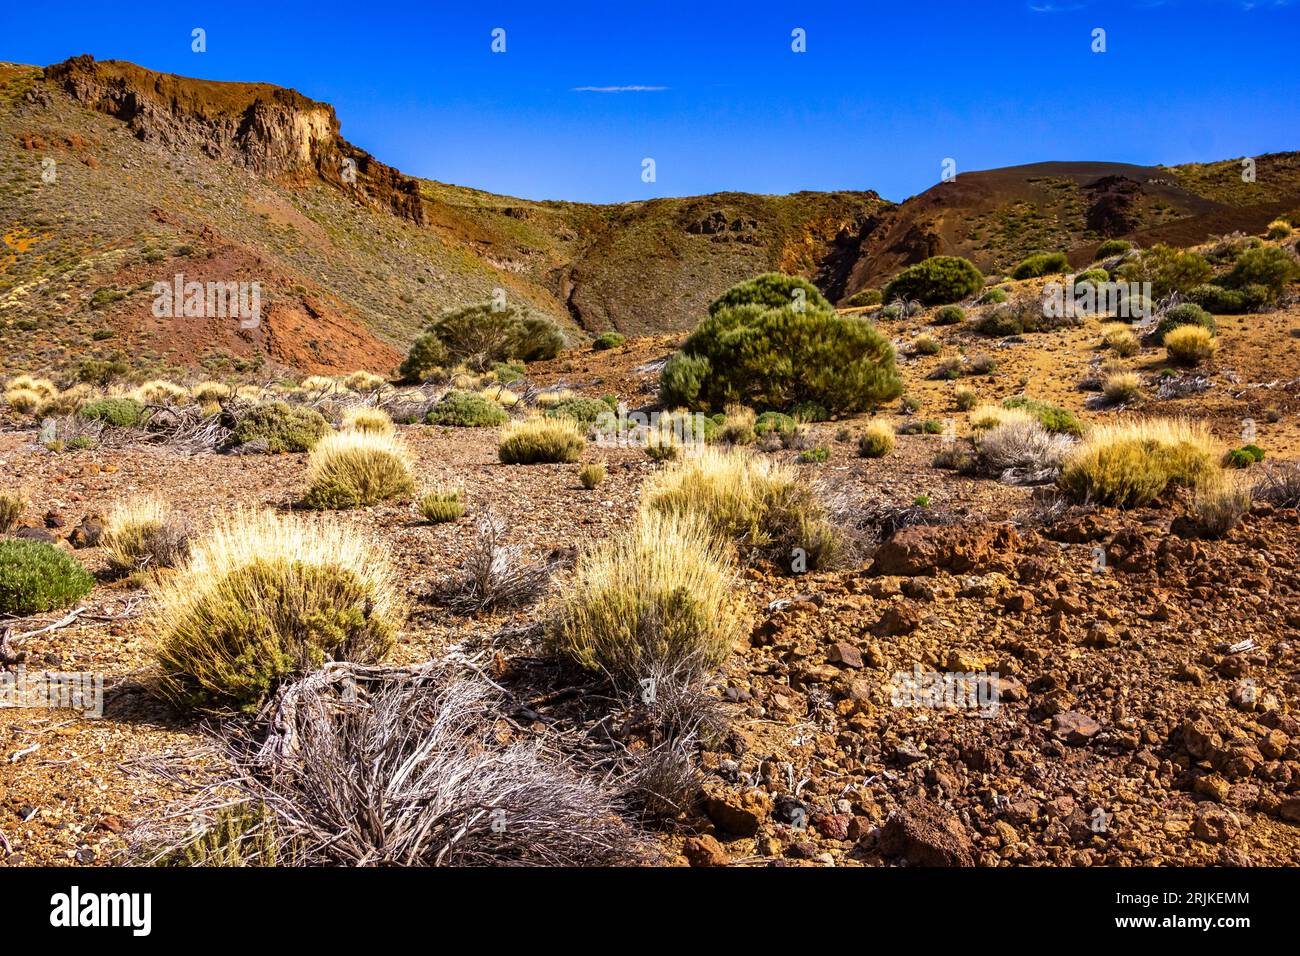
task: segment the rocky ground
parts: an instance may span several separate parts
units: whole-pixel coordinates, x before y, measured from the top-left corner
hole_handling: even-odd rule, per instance
[[[829,448],[827,462],[797,465],[837,503],[842,524],[859,524],[867,548],[842,569],[792,576],[764,566],[747,568],[742,582],[755,624],[714,682],[728,730],[698,756],[704,773],[690,811],[653,830],[665,862],[720,863],[1033,865],[1286,864],[1300,859],[1300,725],[1292,714],[1300,684],[1300,513],[1261,505],[1224,541],[1205,541],[1177,534],[1179,507],[1127,512],[1045,508],[1034,491],[937,470],[930,464],[943,436],[903,435],[887,459],[862,460],[849,438],[857,422],[813,425],[809,441]],[[71,623],[58,614],[10,624],[17,634],[54,628],[10,642],[9,654],[29,668],[103,673],[108,704],[103,718],[83,718],[70,711],[0,710],[0,862],[9,865],[121,862],[129,829],[163,809],[174,793],[156,772],[162,765],[203,772],[203,727],[173,713],[147,694],[150,637],[142,627],[146,592],[133,579],[98,585]],[[434,585],[456,572],[473,541],[476,516],[491,510],[527,561],[560,557],[631,522],[643,480],[658,467],[638,449],[589,447],[583,460],[605,460],[610,478],[594,491],[580,487],[576,465],[505,466],[497,462],[495,430],[401,426],[417,460],[418,483],[463,485],[470,510],[457,522],[432,526],[419,522],[408,502],[343,515],[389,551],[402,571],[413,610],[396,657],[412,664],[541,619],[547,603],[512,614],[458,617],[427,600]],[[218,510],[239,506],[291,509],[303,490],[304,456],[186,455],[168,448],[134,447],[54,454],[35,443],[33,431],[0,433],[0,467],[32,495],[25,535],[49,535],[98,572],[104,560],[86,534],[115,501],[141,491],[159,492],[198,529]],[[532,371],[537,381],[633,399],[653,386],[653,362],[669,353],[673,340],[646,339],[607,353],[571,353]],[[535,732],[592,720],[590,701],[562,692],[575,679],[527,645],[494,647],[493,671],[504,684],[552,681],[532,690]],[[936,708],[899,705],[900,677],[920,670],[988,675],[997,706]],[[1017,362],[1033,363],[1036,349],[1008,350],[1000,373],[986,382],[990,399],[1016,390]],[[918,521],[874,546],[881,520],[902,513]],[[1289,447],[1294,415],[1280,415],[1266,445]],[[909,392],[924,393],[924,363],[908,363]],[[793,449],[763,452],[795,462]]]

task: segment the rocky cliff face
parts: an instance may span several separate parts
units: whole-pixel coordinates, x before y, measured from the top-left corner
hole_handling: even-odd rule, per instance
[[[332,107],[309,99],[294,91],[266,84],[205,81],[153,72],[123,61],[99,61],[85,54],[44,69],[45,79],[84,106],[123,120],[140,140],[159,143],[173,150],[197,150],[212,158],[240,165],[267,177],[290,178],[317,175],[359,201],[391,211],[412,222],[422,223],[424,218],[417,181],[381,163],[340,137],[338,119]]]

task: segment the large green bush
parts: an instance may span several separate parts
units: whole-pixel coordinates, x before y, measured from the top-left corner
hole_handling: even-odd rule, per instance
[[[98,420],[117,427],[134,427],[140,423],[144,413],[144,405],[132,398],[121,397],[99,399],[82,406],[78,414],[84,418]]]
[[[785,306],[798,307],[801,300],[805,311],[812,309],[831,310],[831,305],[812,283],[802,278],[778,273],[765,273],[752,279],[738,283],[727,290],[709,306],[709,315],[715,315],[724,309],[745,305],[761,306],[766,309],[776,309]]]
[[[0,540],[0,614],[22,616],[66,608],[93,589],[94,579],[80,563],[55,546],[42,542],[25,539]]]
[[[904,270],[888,283],[883,292],[884,300],[889,301],[899,298],[919,301],[927,305],[937,305],[954,303],[972,296],[984,287],[984,277],[973,263],[961,257],[938,256],[927,259]]]
[[[578,396],[562,400],[546,411],[546,415],[550,417],[569,417],[584,425],[590,426],[596,423],[600,416],[610,414],[613,410],[609,404],[603,400]]]
[[[1265,286],[1254,284],[1241,289],[1230,289],[1223,286],[1209,283],[1193,287],[1188,294],[1189,300],[1209,312],[1218,315],[1247,313],[1264,305],[1270,300],[1270,292]]]
[[[1021,261],[1010,274],[1013,279],[1025,279],[1066,272],[1069,268],[1069,263],[1066,254],[1062,252],[1032,254]]]
[[[815,404],[834,414],[867,409],[898,396],[902,389],[891,344],[868,321],[806,304],[802,313],[790,305],[769,309],[760,304],[743,304],[717,309],[696,328],[677,355],[670,359],[661,378],[661,400],[666,407],[708,410],[739,404],[779,410]]]
[[[512,359],[531,361],[554,358],[566,345],[564,333],[549,318],[520,307],[506,306],[495,310],[492,303],[481,303],[460,308],[445,314],[433,324],[430,330],[444,345],[452,362],[462,362],[480,369]]]
[[[463,427],[477,427],[498,426],[506,422],[509,416],[498,404],[476,393],[460,391],[454,391],[447,394],[428,414],[426,419],[429,424]]]
[[[258,405],[247,411],[236,424],[233,435],[237,444],[264,443],[266,451],[273,453],[310,451],[320,439],[331,431],[330,423],[315,409],[276,401]]]

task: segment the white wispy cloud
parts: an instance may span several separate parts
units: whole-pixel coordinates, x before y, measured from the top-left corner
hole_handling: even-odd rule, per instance
[[[668,90],[667,86],[647,85],[618,85],[616,86],[581,86],[572,88],[573,92],[617,93],[624,92],[654,92]]]
[[[1075,3],[1071,4],[1058,4],[1050,3],[1028,3],[1028,8],[1031,12],[1043,14],[1050,14],[1077,11],[1083,9],[1083,5]]]

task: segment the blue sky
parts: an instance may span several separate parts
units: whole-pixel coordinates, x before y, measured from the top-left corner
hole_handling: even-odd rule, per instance
[[[410,174],[531,198],[605,202],[730,190],[783,193],[806,189],[873,189],[899,201],[938,182],[943,159],[951,157],[960,171],[1056,159],[1181,163],[1300,148],[1300,0],[1131,0],[1107,3],[1066,0],[855,2],[566,2],[550,13],[540,3],[299,3],[20,3],[7,0],[0,9],[0,59],[44,65],[83,52],[206,79],[267,81],[334,104],[346,138]],[[192,28],[206,29],[207,53],[191,52]],[[1093,28],[1106,30],[1106,53],[1091,52]],[[505,29],[506,53],[491,52],[492,30]],[[806,30],[806,53],[790,50],[795,28]],[[656,182],[642,181],[642,160],[655,159]],[[602,93],[581,87],[653,87]]]

